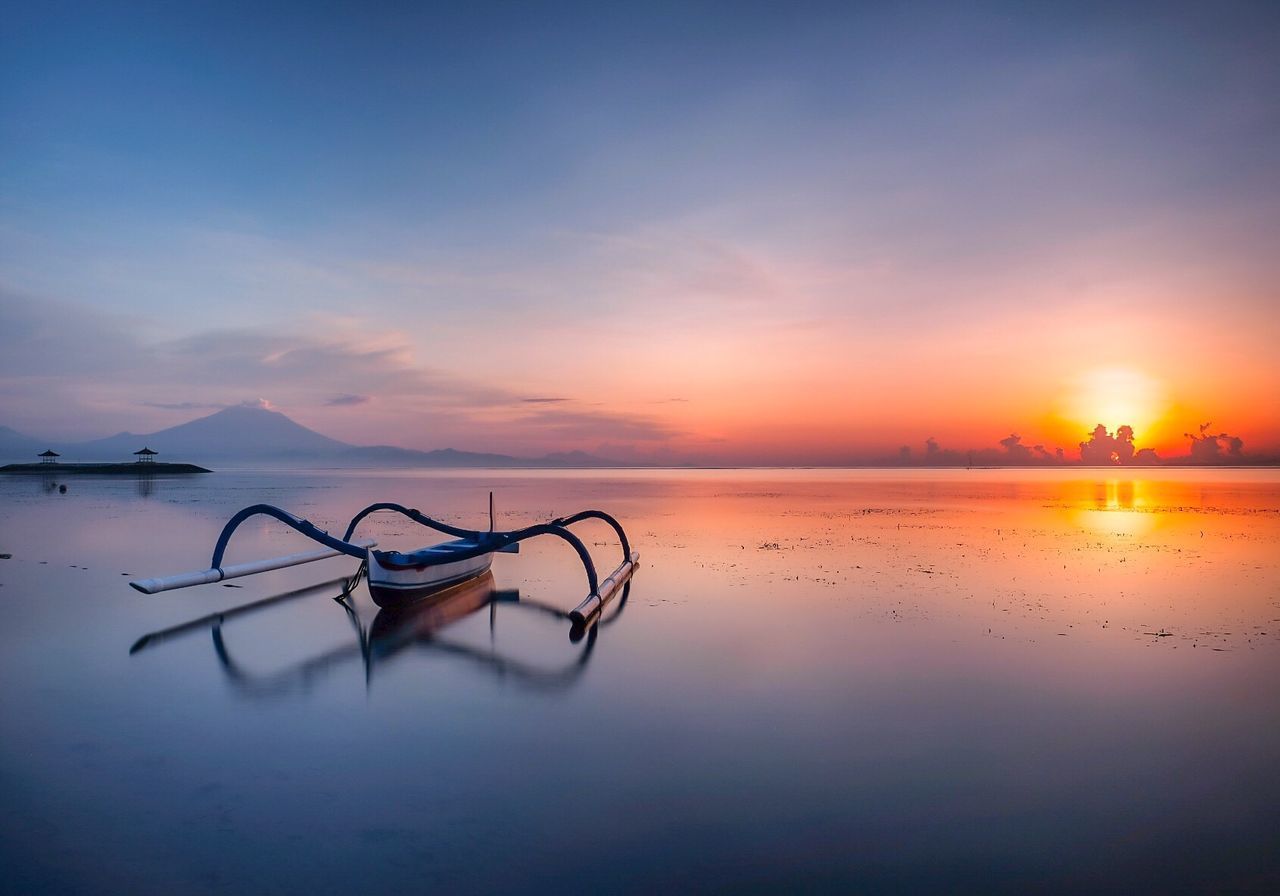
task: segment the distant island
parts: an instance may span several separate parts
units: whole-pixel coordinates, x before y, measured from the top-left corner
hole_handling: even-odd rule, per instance
[[[192,464],[153,462],[146,463],[132,462],[108,463],[42,463],[17,463],[0,466],[0,474],[33,474],[51,476],[92,474],[97,475],[166,475],[211,473],[209,469]]]
[[[131,462],[86,462],[64,463],[58,461],[63,455],[49,447],[38,454],[39,462],[13,463],[0,467],[0,474],[37,475],[51,477],[57,475],[126,475],[137,476],[202,474],[213,472],[203,467],[187,463],[156,462],[155,458],[160,453],[145,444],[141,449],[131,452],[136,459]]]

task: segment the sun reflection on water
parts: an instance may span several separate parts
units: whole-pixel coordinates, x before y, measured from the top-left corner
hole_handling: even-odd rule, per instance
[[[1105,535],[1130,537],[1145,536],[1155,528],[1157,516],[1152,512],[1148,495],[1149,483],[1143,480],[1109,479],[1094,483],[1090,500],[1082,505],[1072,514],[1074,522],[1082,528]]]

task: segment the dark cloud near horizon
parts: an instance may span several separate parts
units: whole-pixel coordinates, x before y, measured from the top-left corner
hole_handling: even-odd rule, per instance
[[[1243,458],[1243,438],[1225,433],[1212,434],[1208,432],[1213,422],[1200,424],[1198,434],[1188,433],[1183,434],[1190,440],[1190,458],[1198,462],[1207,463],[1233,463]]]
[[[569,402],[573,399],[562,397],[530,397],[520,399],[521,403],[536,404],[543,404],[564,403]]]
[[[325,406],[334,407],[356,406],[365,404],[372,400],[370,396],[346,393],[330,397],[324,402]]]
[[[1017,462],[1024,462],[1032,458],[1032,449],[1027,446],[1021,444],[1021,436],[1017,434],[1012,434],[1004,439],[1000,440],[999,444],[1003,446],[1010,460]]]
[[[1208,431],[1213,423],[1200,424],[1198,433],[1184,433],[1190,441],[1190,454],[1180,458],[1160,458],[1152,448],[1137,448],[1134,430],[1128,425],[1120,426],[1113,435],[1102,423],[1096,426],[1087,441],[1080,443],[1081,461],[1086,464],[1107,465],[1151,465],[1177,460],[1198,464],[1226,463],[1231,464],[1246,461],[1243,438],[1223,432],[1215,434]]]
[[[853,463],[868,463],[897,467],[1020,466],[1059,466],[1079,463],[1088,466],[1155,466],[1168,463],[1213,464],[1245,464],[1267,462],[1269,458],[1245,455],[1243,438],[1226,433],[1210,433],[1211,424],[1202,424],[1198,434],[1186,433],[1192,443],[1189,455],[1161,458],[1154,449],[1139,447],[1133,428],[1127,425],[1119,427],[1113,434],[1103,425],[1096,426],[1086,441],[1079,443],[1080,458],[1069,457],[1062,447],[1049,448],[1042,444],[1026,446],[1017,432],[998,440],[997,447],[958,449],[945,448],[932,436],[924,442],[924,455],[918,455],[907,445],[900,446],[895,454],[871,459],[851,458]]]
[[[918,457],[913,454],[909,446],[900,447],[895,462],[890,465],[934,467],[981,466],[1046,466],[1066,463],[1064,451],[1060,448],[1051,451],[1042,444],[1031,446],[1023,444],[1021,434],[1012,433],[996,442],[999,447],[953,449],[943,447],[935,437],[930,437],[924,441],[924,455]]]
[[[1133,428],[1127,424],[1118,427],[1114,434],[1108,431],[1103,424],[1098,424],[1090,434],[1089,439],[1079,444],[1081,462],[1088,465],[1149,465],[1159,463],[1160,459],[1155,451],[1150,448],[1137,449],[1136,438]]]
[[[664,441],[682,434],[644,416],[604,411],[576,411],[553,407],[546,407],[522,417],[518,422],[553,437],[579,440],[600,439],[607,441],[634,441],[647,442]]]

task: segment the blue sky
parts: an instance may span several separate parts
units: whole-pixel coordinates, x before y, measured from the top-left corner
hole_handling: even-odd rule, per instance
[[[1166,385],[1170,405],[1208,414],[1218,393],[1272,386],[1278,210],[1277,13],[1272,5],[977,5],[727,4],[395,6],[11,4],[0,41],[0,299],[11,343],[0,366],[1,422],[58,437],[157,428],[183,418],[156,405],[213,405],[261,398],[334,435],[417,446],[709,453],[731,443],[776,452],[762,430],[866,451],[940,432],[961,440],[1011,427],[1055,433],[1019,388],[1000,386],[980,413],[956,416],[954,390],[921,404],[920,384],[956,381],[968,391],[1023,370],[1048,405],[1086,367],[1136,364]],[[1227,365],[1199,358],[1195,335],[1235,353]],[[867,379],[902,382],[902,394],[857,395]],[[1274,414],[1247,421],[1262,441],[1280,438]],[[795,394],[816,395],[834,415],[795,410]],[[1061,334],[1018,352],[1021,333]],[[554,410],[524,398],[565,397]],[[209,347],[200,366],[188,363],[194,346]]]

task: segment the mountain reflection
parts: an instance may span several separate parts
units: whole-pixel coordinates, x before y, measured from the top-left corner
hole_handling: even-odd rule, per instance
[[[490,572],[482,576],[406,608],[379,611],[370,624],[365,625],[351,596],[356,580],[339,579],[269,597],[142,636],[130,648],[131,655],[193,632],[209,630],[218,664],[237,693],[251,698],[284,696],[306,691],[331,672],[359,660],[364,669],[366,685],[371,689],[375,674],[403,655],[430,653],[456,660],[476,672],[543,692],[569,689],[581,679],[595,650],[600,629],[615,622],[623,612],[631,595],[629,582],[613,610],[587,627],[572,627],[568,613],[551,605],[521,597],[518,589],[498,589]],[[348,617],[356,642],[329,648],[270,673],[255,671],[235,656],[224,628],[232,621],[328,590],[338,590],[332,599]],[[563,623],[569,630],[572,657],[543,664],[505,655],[498,647],[498,620],[508,610],[524,610],[530,615]],[[459,623],[487,609],[489,643],[480,647],[450,632]]]

